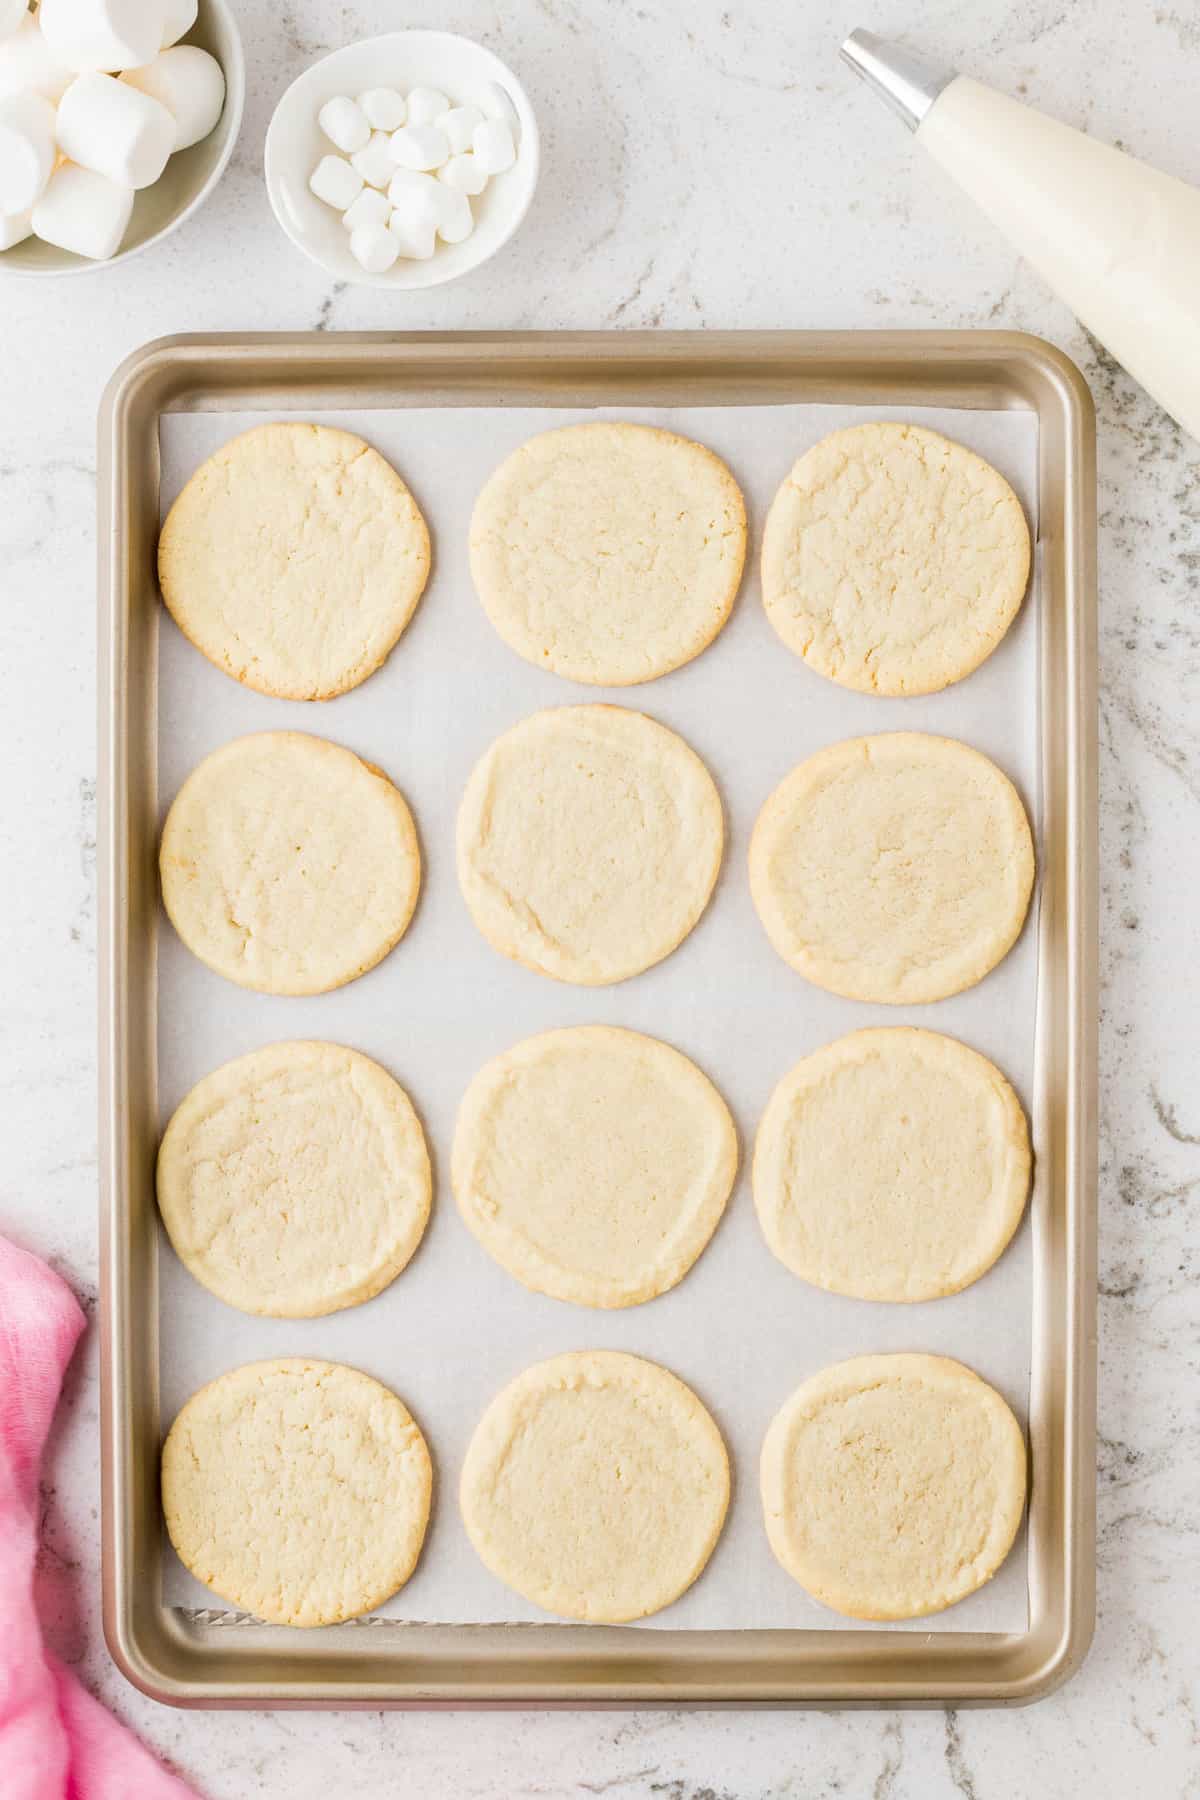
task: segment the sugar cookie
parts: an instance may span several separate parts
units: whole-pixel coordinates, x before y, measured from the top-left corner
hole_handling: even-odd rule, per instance
[[[775,1255],[798,1276],[828,1291],[874,1301],[919,1302],[958,1292],[988,1270],[1008,1244],[1022,1216],[1028,1192],[1031,1160],[1026,1118],[1014,1090],[990,1061],[950,1037],[916,1028],[854,1031],[804,1058],[779,1082],[759,1125],[753,1161],[754,1202],[764,1234]]]
[[[252,1052],[220,1067],[197,1084],[175,1111],[162,1140],[156,1169],[159,1208],[173,1248],[194,1277],[222,1300],[246,1312],[290,1318],[312,1317],[367,1301],[387,1286],[409,1262],[424,1232],[430,1209],[430,1164],[421,1125],[405,1092],[382,1067],[354,1050],[322,1042],[283,1042]]]
[[[614,1624],[641,1618],[668,1606],[697,1578],[720,1536],[730,1493],[729,1462],[720,1432],[694,1393],[664,1367],[621,1352],[597,1351],[563,1354],[527,1369],[496,1396],[482,1417],[469,1446],[461,1479],[461,1505],[467,1532],[482,1561],[500,1580],[536,1605],[569,1618]]]
[[[609,686],[647,682],[693,659],[716,637],[729,616],[741,579],[746,543],[746,514],[741,492],[725,464],[704,446],[661,429],[625,422],[593,421],[542,432],[508,456],[491,477],[476,502],[470,532],[471,570],[480,599],[499,635],[527,661],[578,682]]]
[[[752,897],[769,937],[782,958],[814,984],[845,997],[886,1004],[932,1002],[979,982],[1006,954],[1020,933],[1032,890],[1035,859],[1025,810],[1014,786],[988,758],[958,741],[914,733],[894,733],[849,740],[829,746],[794,768],[765,803],[753,832],[749,863]]]
[[[487,1252],[525,1286],[561,1300],[597,1307],[624,1307],[650,1299],[678,1283],[709,1242],[729,1197],[737,1165],[737,1138],[730,1112],[714,1086],[686,1057],[658,1040],[628,1030],[584,1025],[529,1037],[486,1065],[473,1080],[459,1109],[452,1162],[453,1186],[464,1220]]]
[[[252,735],[228,743],[201,762],[180,788],[166,819],[159,853],[165,907],[182,940],[202,962],[240,986],[275,994],[310,995],[340,986],[372,968],[400,940],[412,917],[420,881],[420,857],[413,821],[403,797],[382,773],[342,747],[303,733],[283,732]]]
[[[605,705],[580,705],[537,712],[498,738],[475,766],[460,805],[457,833],[458,874],[465,900],[479,930],[499,952],[557,980],[600,986],[633,976],[668,955],[693,928],[708,903],[721,862],[724,833],[721,800],[706,767],[682,739],[643,714]]]
[[[937,691],[971,673],[997,647],[1019,610],[1030,572],[1030,534],[1020,502],[1004,477],[973,452],[929,429],[893,422],[869,422],[833,432],[803,454],[774,498],[765,526],[762,555],[763,598],[768,617],[783,641],[819,673],[848,688],[883,695],[917,695]]]
[[[207,1384],[183,1406],[169,1431],[162,1454],[162,1496],[168,1534],[180,1559],[191,1573],[228,1603],[271,1623],[305,1627],[333,1624],[369,1611],[405,1584],[417,1563],[430,1511],[432,1466],[424,1438],[400,1399],[382,1384],[350,1367],[302,1358],[245,1364]]]
[[[906,1619],[940,1611],[987,1583],[1013,1546],[1027,1492],[1025,1446],[1020,1426],[1002,1397],[968,1368],[947,1358],[918,1354],[863,1356],[825,1369],[798,1388],[777,1414],[764,1439],[760,1463],[766,1535],[781,1566],[818,1600],[849,1617],[873,1620]]]
[[[356,686],[381,665],[406,627],[425,586],[430,566],[430,541],[424,519],[403,480],[385,459],[358,436],[332,427],[291,421],[258,426],[234,437],[200,465],[175,501],[159,535],[158,567],[163,599],[180,629],[212,663],[247,686],[271,695],[293,699],[327,699]]]

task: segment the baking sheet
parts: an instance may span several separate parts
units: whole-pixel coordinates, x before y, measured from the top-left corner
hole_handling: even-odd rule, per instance
[[[406,795],[418,824],[425,867],[421,903],[405,940],[375,971],[333,994],[301,999],[251,995],[202,968],[162,921],[158,951],[159,1087],[162,1123],[194,1082],[220,1063],[269,1041],[315,1037],[347,1043],[378,1059],[406,1087],[425,1125],[435,1169],[435,1208],[424,1243],[402,1277],[367,1306],[312,1321],[255,1320],[224,1306],[190,1278],[160,1239],[161,1379],[164,1430],[189,1393],[216,1374],[251,1359],[301,1353],[354,1363],[396,1388],[430,1440],[437,1480],[431,1527],[418,1571],[382,1615],[436,1623],[543,1622],[548,1616],[510,1592],[475,1558],[457,1514],[457,1474],[473,1427],[494,1392],[529,1363],[570,1348],[617,1347],[659,1360],[694,1387],[716,1417],[730,1450],[735,1484],[728,1524],[704,1575],[682,1598],[640,1628],[850,1627],[809,1597],[774,1563],[762,1528],[756,1468],[762,1436],[776,1409],[801,1380],[825,1364],[868,1351],[925,1350],[960,1357],[996,1386],[1025,1421],[1030,1367],[1032,1255],[1028,1218],[998,1266],[965,1293],[924,1306],[885,1306],[824,1294],[793,1277],[766,1250],[753,1212],[748,1169],[755,1127],[775,1082],[798,1058],[834,1037],[867,1024],[917,1024],[956,1035],[998,1062],[1031,1109],[1035,1060],[1036,904],[1021,940],[999,969],[972,991],[928,1008],[875,1008],[824,994],[787,969],[769,945],[751,903],[745,871],[749,835],[761,803],[794,764],[827,742],[868,732],[915,728],[960,737],[993,757],[1019,785],[1040,842],[1037,583],[1003,645],[975,675],[938,695],[904,701],[850,694],[814,675],[776,639],[760,606],[757,541],[771,496],[797,454],[829,430],[897,409],[773,405],[667,409],[434,408],[320,413],[322,420],[358,431],[397,464],[428,519],[436,548],[433,575],[413,621],[386,666],[355,692],[323,705],[276,701],[245,690],[212,667],[165,617],[160,635],[159,790],[163,813],[185,777],[208,751],[242,732],[296,728],[339,740],[386,770]],[[447,1170],[457,1101],[480,1064],[520,1038],[550,1027],[590,1022],[620,1024],[661,1037],[691,1056],[725,1094],[741,1132],[742,1170],[719,1232],[692,1272],[667,1296],[618,1313],[577,1308],[528,1292],[490,1261],[459,1220]],[[456,887],[453,816],[470,767],[496,735],[538,707],[600,699],[646,711],[683,735],[712,770],[726,805],[726,860],[710,910],[676,954],[636,979],[604,990],[553,983],[499,957],[475,931]],[[727,459],[746,493],[752,529],[746,579],[731,621],[712,647],[688,667],[636,689],[587,689],[526,665],[496,637],[473,593],[466,557],[467,524],[475,495],[497,462],[534,432],[585,417],[632,417],[692,434]],[[1014,485],[1035,528],[1037,421],[1032,413],[905,408],[900,416],[944,431],[992,460]],[[280,414],[169,414],[160,420],[163,512],[198,462],[236,432]],[[940,1631],[1025,1631],[1029,1616],[1024,1533],[993,1583],[936,1619]],[[164,1601],[212,1613],[213,1597],[167,1554]]]

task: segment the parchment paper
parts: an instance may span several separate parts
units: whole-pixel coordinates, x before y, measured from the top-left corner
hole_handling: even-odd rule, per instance
[[[474,1556],[457,1512],[457,1480],[468,1437],[491,1395],[529,1363],[567,1349],[612,1346],[659,1360],[693,1387],[715,1415],[730,1448],[735,1490],[726,1529],[704,1576],[646,1628],[834,1627],[851,1624],[816,1603],[774,1563],[762,1527],[757,1471],[761,1438],[776,1409],[802,1380],[825,1364],[868,1351],[927,1350],[966,1360],[1026,1418],[1031,1336],[1029,1220],[996,1268],[961,1295],[924,1305],[886,1306],[827,1295],[793,1277],[766,1249],[753,1210],[747,1169],[755,1128],[775,1082],[801,1056],[855,1027],[913,1023],[954,1034],[996,1061],[1031,1105],[1037,965],[1034,920],[1002,966],[971,992],[926,1008],[882,1008],[841,1000],[804,983],[774,953],[752,907],[745,868],[749,836],[760,805],[791,767],[826,742],[863,733],[915,728],[962,738],[994,758],[1016,782],[1039,829],[1036,589],[1000,649],[969,679],[927,699],[885,700],[848,693],[814,674],[774,636],[761,607],[756,562],[764,511],[795,456],[828,430],[894,409],[779,405],[609,412],[443,408],[320,414],[363,435],[394,462],[417,497],[435,538],[435,571],[416,615],[385,667],[354,692],[326,705],[283,702],[251,693],[213,668],[164,616],[160,639],[159,752],[162,811],[202,756],[237,734],[288,727],[331,737],[380,765],[406,794],[420,831],[426,874],[416,919],[400,946],[369,975],[325,997],[273,999],[242,991],[201,967],[162,919],[159,949],[159,1072],[163,1122],[195,1081],[231,1057],[282,1038],[328,1038],[366,1051],[396,1075],[422,1115],[435,1167],[435,1211],[424,1243],[406,1272],[371,1304],[313,1321],[255,1320],[223,1305],[190,1278],[161,1239],[162,1424],[206,1380],[247,1360],[300,1353],[353,1363],[395,1388],[429,1438],[438,1476],[430,1533],[415,1577],[382,1612],[395,1618],[447,1623],[546,1619],[496,1580]],[[620,1024],[661,1037],[693,1058],[727,1097],[742,1136],[743,1168],[723,1223],[693,1271],[667,1296],[617,1313],[578,1308],[528,1292],[484,1255],[460,1220],[448,1183],[455,1106],[479,1065],[520,1038],[551,1027],[588,1022]],[[562,986],[500,958],[473,928],[453,870],[454,812],[471,766],[496,735],[538,707],[599,699],[644,710],[684,736],[712,770],[728,811],[724,871],[708,913],[676,954],[638,978],[601,990]],[[636,689],[586,689],[525,664],[493,632],[471,588],[466,551],[469,512],[482,483],[501,458],[535,432],[576,418],[630,416],[694,435],[727,460],[746,492],[753,531],[746,578],[731,621],[712,647],[684,669]],[[1032,413],[907,409],[902,416],[942,430],[991,459],[1014,484],[1034,525],[1037,424]],[[277,414],[170,414],[161,420],[163,512],[200,460],[236,432]],[[936,1620],[938,1630],[1025,1630],[1028,1619],[1024,1534],[995,1581]],[[168,1556],[166,1603],[211,1608],[214,1598]]]

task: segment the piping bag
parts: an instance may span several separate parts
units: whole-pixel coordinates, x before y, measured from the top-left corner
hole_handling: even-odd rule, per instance
[[[858,29],[843,43],[841,56],[916,135],[918,142],[974,200],[1103,345],[1187,432],[1200,439],[1200,190],[955,71],[930,64],[897,44]]]

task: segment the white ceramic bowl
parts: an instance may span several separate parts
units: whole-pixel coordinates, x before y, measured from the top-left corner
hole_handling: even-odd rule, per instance
[[[395,289],[424,289],[445,283],[479,266],[499,250],[515,232],[529,208],[539,175],[539,140],[535,116],[524,89],[504,63],[483,45],[447,32],[410,29],[356,42],[333,52],[306,70],[286,91],[271,120],[265,144],[265,172],[269,200],[282,229],[299,249],[339,281]],[[328,100],[340,94],[355,96],[373,86],[392,86],[405,93],[420,84],[444,91],[455,105],[476,100],[491,82],[500,85],[516,114],[517,160],[512,168],[491,179],[482,195],[471,201],[477,223],[471,236],[459,245],[438,244],[432,258],[424,261],[400,259],[386,274],[368,274],[349,252],[349,236],[337,211],[313,196],[307,182],[320,157],[335,150],[319,130],[318,113]]]
[[[216,186],[230,158],[241,122],[245,87],[244,55],[237,25],[228,0],[200,0],[197,22],[181,41],[207,49],[221,63],[227,91],[221,118],[207,138],[170,157],[160,180],[137,194],[129,227],[118,253],[107,260],[88,259],[31,237],[0,255],[0,272],[28,276],[63,276],[104,270],[126,261],[161,241],[197,211]]]

